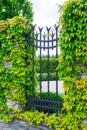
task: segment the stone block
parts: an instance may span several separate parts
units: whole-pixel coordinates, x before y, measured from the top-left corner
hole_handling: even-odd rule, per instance
[[[6,106],[7,104],[8,108],[12,108],[19,109],[21,108],[21,106],[18,102],[14,102],[9,99],[7,99]]]
[[[85,124],[87,124],[87,119],[84,119],[83,122]]]
[[[12,66],[10,62],[9,61],[5,61],[4,64],[5,67],[8,68],[12,68]]]
[[[81,78],[85,77],[86,75],[87,77],[87,73],[85,72],[86,73],[81,73]]]
[[[50,129],[46,126],[47,125],[43,123],[43,124],[37,126],[33,126],[32,124],[32,126],[30,125],[25,121],[18,120],[14,120],[14,122],[10,123],[6,123],[1,120],[0,121],[0,130],[56,130],[54,129]]]

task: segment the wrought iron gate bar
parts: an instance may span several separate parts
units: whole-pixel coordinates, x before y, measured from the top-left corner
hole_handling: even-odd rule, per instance
[[[48,73],[47,79],[48,83],[48,97],[49,95],[50,89],[49,91],[50,87],[49,89],[49,71],[50,67],[49,56],[50,56],[49,51],[49,32],[51,28],[45,28],[47,29],[48,39],[48,53],[47,51],[48,55],[47,54],[48,62],[48,67],[47,65]]]
[[[43,42],[47,43],[48,42],[48,40],[41,40],[31,37],[31,40],[35,40],[36,41],[37,39],[37,42]],[[54,40],[49,40],[49,43],[50,42],[55,42],[59,40],[57,39],[52,39]],[[39,35],[38,34],[38,36],[39,36]]]
[[[44,43],[43,41],[44,45],[44,49],[45,51],[45,31],[43,36],[44,40],[43,38],[44,41]]]
[[[57,100],[58,98],[58,70],[56,70],[56,90]],[[56,47],[56,58],[58,58],[58,47]],[[56,38],[58,38],[58,28],[56,28]],[[56,61],[56,69],[58,65],[58,64]],[[57,41],[56,44],[57,46]]]
[[[58,70],[56,70],[56,99],[58,102]],[[56,47],[56,58],[58,58],[58,47]],[[56,27],[56,38],[58,38],[58,29]],[[57,69],[58,64],[56,61],[56,67]],[[56,46],[58,44],[56,40]],[[56,107],[57,107],[58,110],[58,103]],[[56,111],[57,116],[58,114],[58,112]]]
[[[36,48],[38,48],[38,32],[36,30],[36,39],[37,40],[33,39],[35,42],[36,40]],[[31,39],[32,41],[32,37]],[[35,47],[35,46],[34,45],[34,47]]]
[[[42,79],[42,59],[41,61],[42,56],[41,58],[42,52],[40,47],[40,96],[41,96],[42,86],[42,81],[41,83]],[[41,47],[41,33],[43,28],[39,28],[40,34],[40,45]]]
[[[58,106],[61,105],[62,107],[63,101],[59,101],[53,100],[51,98],[51,100],[44,98],[46,99],[42,98],[38,98],[30,96],[29,97],[30,102],[28,102],[28,104],[29,108],[33,107],[37,109],[39,108],[39,112],[40,111],[46,110],[44,111],[50,113],[48,112],[52,113],[55,112],[56,114],[56,111],[61,111],[61,107],[56,107],[57,104]],[[34,107],[33,105],[34,103]],[[49,107],[49,105],[50,105],[50,106]]]
[[[38,97],[36,98],[36,96],[32,96],[34,97],[30,96],[28,97],[32,98],[33,101],[35,101],[35,97],[37,101],[39,101],[39,100],[43,102],[44,102],[45,99],[45,102],[53,103],[54,104],[55,103],[59,105],[62,101],[59,100],[59,101],[51,99],[50,100],[46,98],[42,98]]]
[[[37,48],[46,49],[48,49],[48,47],[45,47],[41,46],[41,47],[37,45],[32,44],[34,43],[28,43],[31,45]],[[49,46],[49,49],[52,49],[57,47],[59,46],[54,45],[56,46]]]
[[[32,46],[32,95],[34,95],[34,46]],[[32,35],[34,38],[34,28],[32,31]],[[33,42],[34,44],[34,39]]]

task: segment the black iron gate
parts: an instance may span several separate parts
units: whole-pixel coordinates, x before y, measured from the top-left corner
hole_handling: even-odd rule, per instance
[[[53,94],[52,90],[51,92],[52,82],[50,80],[50,73],[51,75],[50,69],[51,71],[50,64],[50,59],[52,55],[50,54],[52,53],[51,50],[54,51],[55,55],[56,56],[54,56],[57,60],[58,58],[58,28],[60,27],[55,25],[55,27],[51,28],[46,27],[44,31],[44,28],[38,28],[36,32],[36,26],[34,26],[33,25],[31,34],[27,35],[28,37],[28,39],[30,39],[28,43],[32,46],[32,76],[33,74],[32,83],[32,92],[31,94],[27,94],[27,109],[33,109],[33,110],[37,109],[37,110],[46,112],[50,113],[54,113],[58,114],[59,110],[60,112],[62,107],[62,103],[63,101],[59,98],[58,89],[58,69],[57,71],[58,64],[58,60],[57,61],[56,63],[55,72],[56,76],[55,77],[55,96],[52,96]],[[39,73],[39,89],[37,90],[38,92],[36,92],[35,89],[34,78],[34,74],[35,68],[34,70],[35,64],[35,49],[38,49],[39,57],[40,58],[39,61],[40,72]],[[43,92],[43,87],[46,87],[41,84],[43,84],[42,79],[42,73],[43,65],[42,60],[43,56],[42,52],[46,55],[47,61],[47,79],[45,84],[46,84],[47,88],[46,92],[47,93]],[[40,94],[38,95],[37,93],[38,93]]]

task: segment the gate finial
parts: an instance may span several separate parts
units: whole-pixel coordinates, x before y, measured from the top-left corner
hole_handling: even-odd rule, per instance
[[[44,27],[40,28],[42,27],[39,27],[39,31],[42,32],[43,28]]]
[[[51,29],[51,27],[46,27],[48,33]]]

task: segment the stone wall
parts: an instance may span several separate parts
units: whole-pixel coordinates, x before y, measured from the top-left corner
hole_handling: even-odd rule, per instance
[[[50,129],[44,124],[36,126],[32,126],[27,123],[28,122],[18,120],[14,120],[14,122],[10,123],[6,123],[1,120],[0,121],[0,130],[53,130],[55,129]]]

